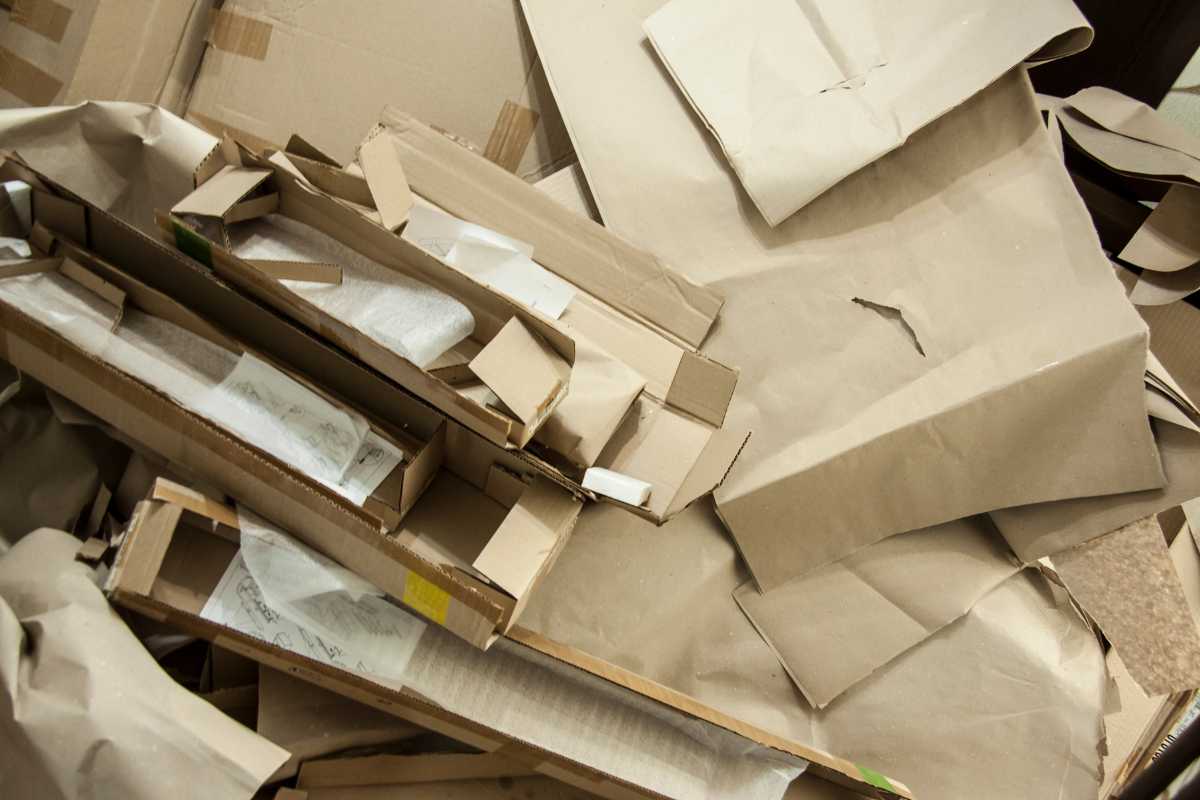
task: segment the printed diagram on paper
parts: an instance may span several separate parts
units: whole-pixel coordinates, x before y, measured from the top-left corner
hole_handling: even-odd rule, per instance
[[[232,562],[200,614],[204,618],[331,666],[370,673],[365,663],[350,656],[340,646],[328,642],[287,619],[266,603],[261,590],[239,553]]]

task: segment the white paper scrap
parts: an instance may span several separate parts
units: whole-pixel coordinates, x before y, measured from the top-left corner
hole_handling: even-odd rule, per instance
[[[586,470],[582,483],[583,488],[633,506],[640,506],[647,502],[650,496],[652,487],[649,483],[608,469],[593,467]]]
[[[503,235],[485,227],[466,222],[418,200],[411,210],[409,218],[401,237],[440,258],[445,258],[456,243],[462,239],[468,237],[532,257],[533,245]]]
[[[401,680],[427,626],[423,621],[386,601],[379,590],[282,533],[264,521],[239,509],[239,523],[242,527],[242,549],[233,560],[201,612],[201,617],[322,662],[375,677]]]
[[[285,374],[246,352],[231,373],[198,402],[196,411],[323,483],[340,485],[361,447],[370,426],[361,416],[339,409]]]
[[[0,258],[20,258],[27,259],[32,257],[32,251],[30,246],[26,240],[19,238],[0,236]]]
[[[453,245],[446,257],[448,263],[517,301],[554,319],[559,319],[577,292],[574,286],[535,262],[523,253],[493,244],[468,234]]]

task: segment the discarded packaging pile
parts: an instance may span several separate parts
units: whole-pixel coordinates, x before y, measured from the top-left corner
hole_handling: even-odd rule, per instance
[[[1186,301],[1200,286],[1200,141],[1126,96],[1094,88],[1064,99],[1035,96],[1027,68],[1086,48],[1092,31],[1070,0],[877,3],[867,0],[672,0],[395,3],[161,2],[14,0],[0,28],[0,621],[0,794],[7,798],[630,798],[796,800],[868,798],[1094,798],[1122,790],[1193,717],[1200,680],[1200,424],[1200,311]],[[1065,157],[1135,180],[1161,202],[1128,221],[1121,242],[1088,210],[1097,188],[1063,166]]]

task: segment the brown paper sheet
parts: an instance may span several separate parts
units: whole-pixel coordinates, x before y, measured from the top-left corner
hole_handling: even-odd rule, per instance
[[[802,741],[819,742],[853,760],[904,780],[920,800],[1054,797],[1063,800],[1093,800],[1098,784],[1100,725],[1106,686],[1100,644],[1062,597],[1056,599],[1039,575],[1027,570],[1001,584],[965,615],[873,673],[818,713],[804,701],[770,649],[729,596],[750,577],[710,509],[697,504],[660,529],[603,506],[586,508],[571,542],[526,611],[522,624],[697,698],[739,718]]]
[[[256,729],[259,734],[289,752],[290,756],[274,775],[275,780],[291,777],[296,774],[302,762],[354,747],[385,744],[415,737],[424,733],[423,729],[371,707],[360,704],[279,671],[262,666],[259,673],[259,703]]]
[[[986,517],[976,517],[890,538],[760,595],[752,581],[736,589],[733,597],[774,651],[809,703],[822,708],[853,685],[970,610],[979,599],[1018,571],[1018,565]]]
[[[90,568],[73,560],[79,541],[59,531],[42,529],[26,537],[0,559],[0,735],[6,743],[0,750],[0,770],[7,794],[16,797],[78,797],[108,795],[126,798],[250,798],[265,779],[287,758],[287,753],[229,718],[167,677],[111,608],[94,582]]]
[[[31,166],[95,204],[156,237],[154,210],[170,208],[193,190],[193,171],[217,143],[216,139],[159,107],[127,103],[87,102],[77,106],[10,110],[0,111],[0,141],[5,149],[17,151]]]
[[[1118,255],[1123,260],[1146,269],[1165,272],[1176,272],[1200,263],[1200,189],[1176,184],[1172,186],[1147,219]]]
[[[900,5],[872,0],[762,0],[752,3],[671,0],[643,23],[648,39],[691,105],[716,138],[748,194],[770,225],[778,224],[837,182],[904,143],[915,131],[944,114],[1026,59],[1046,61],[1086,49],[1092,38],[1090,26],[1071,0],[1021,4],[996,0],[921,0]]]
[[[729,421],[755,431],[717,495],[719,508],[762,588],[769,588],[884,538],[1000,507],[1155,488],[1165,483],[1144,410],[1145,331],[1101,251],[1090,219],[1046,134],[1025,75],[1016,70],[912,137],[906,145],[850,177],[776,229],[762,221],[644,41],[641,21],[663,4],[658,0],[601,5],[558,0],[524,0],[527,18],[601,213],[610,228],[729,298],[705,352],[742,369]]]
[[[1200,631],[1193,621],[1179,577],[1176,573],[1162,531],[1155,517],[1147,517],[1095,540],[1063,552],[1053,558],[1054,567],[1081,607],[1093,618],[1117,651],[1133,677],[1148,694],[1161,694],[1200,687]]]

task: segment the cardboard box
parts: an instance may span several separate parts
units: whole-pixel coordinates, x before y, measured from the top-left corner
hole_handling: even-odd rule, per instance
[[[88,100],[122,100],[157,103],[179,113],[203,51],[203,41],[213,0],[72,0],[5,0],[0,11],[8,19],[0,23],[0,108],[73,104]]]
[[[293,131],[303,130],[314,144],[341,161],[349,161],[362,134],[376,121],[382,103],[396,103],[448,131],[522,176],[541,176],[569,158],[572,150],[517,5],[507,0],[444,0],[436,4],[395,3],[388,0],[358,0],[351,13],[339,0],[320,0],[299,5],[278,1],[226,0],[213,18],[207,47],[195,76],[185,118],[217,134],[235,133],[244,141],[283,144]]]
[[[719,752],[737,752],[736,758],[800,758],[809,762],[805,775],[836,783],[872,798],[912,797],[903,784],[824,753],[741,723],[692,699],[609,664],[529,633],[485,654],[463,659],[463,650],[447,646],[436,627],[423,631],[414,661],[421,662],[402,679],[379,681],[308,658],[200,616],[240,549],[214,525],[182,518],[179,507],[158,498],[141,503],[117,556],[105,591],[115,603],[203,638],[273,668],[377,708],[598,795],[609,798],[660,797],[664,795],[563,754],[568,749],[579,755],[579,739],[590,736],[594,726],[601,742],[587,754],[593,762],[607,756],[606,748],[655,746],[643,725],[665,725],[656,730],[680,733],[691,747],[730,747]],[[560,699],[577,730],[553,733],[554,741],[529,742],[536,734],[506,732],[446,707],[451,703],[483,709],[502,684],[507,692],[520,685],[522,708],[506,707],[501,716],[528,732],[565,723],[549,718],[558,712]],[[577,690],[589,698],[602,691],[612,702],[592,705],[600,717],[580,719],[571,698]],[[673,767],[686,771],[698,755],[680,755]],[[622,708],[621,713],[607,713],[614,703]]]
[[[406,394],[381,382],[362,366],[291,327],[258,313],[247,317],[253,307],[209,274],[200,274],[191,296],[193,309],[216,310],[273,347],[271,353],[251,347],[155,289],[72,242],[106,242],[106,254],[122,265],[133,264],[145,275],[194,278],[188,261],[93,207],[55,194],[39,175],[9,159],[0,174],[39,185],[33,209],[44,239],[57,233],[63,249],[143,307],[239,350],[252,350],[277,363],[284,352],[333,398],[359,410],[412,454],[403,475],[383,483],[378,500],[361,507],[216,426],[142,382],[108,365],[14,307],[0,303],[4,358],[118,429],[137,443],[188,470],[272,520],[283,523],[299,537],[475,645],[486,646],[512,622],[565,543],[583,503],[498,448],[470,435]],[[342,386],[374,402],[369,409],[343,398]],[[9,274],[30,267],[18,264]]]
[[[721,483],[749,434],[723,425],[737,380],[737,371],[706,358],[695,349],[715,322],[722,300],[588,219],[566,211],[541,192],[406,115],[389,111],[370,139],[389,139],[396,162],[417,197],[463,219],[532,245],[537,263],[577,289],[574,297],[557,323],[515,302],[382,226],[371,204],[377,191],[363,176],[333,166],[294,144],[288,153],[253,154],[226,141],[222,154],[252,170],[273,170],[261,192],[279,196],[279,211],[378,261],[441,288],[469,306],[476,317],[476,346],[488,345],[499,328],[514,316],[569,360],[576,334],[594,344],[603,356],[643,377],[645,384],[594,464],[651,483],[652,493],[646,507],[623,506],[660,524]],[[492,443],[523,447],[517,457],[574,492],[595,498],[580,485],[583,469],[535,442],[529,447],[530,424],[519,428],[438,375],[420,369],[308,303],[226,249],[201,239],[184,219],[161,219],[164,236],[238,287],[339,345]],[[217,220],[242,199],[242,182],[220,168],[216,154],[198,173],[202,189],[214,180],[232,179],[225,203],[212,206],[208,215]]]

